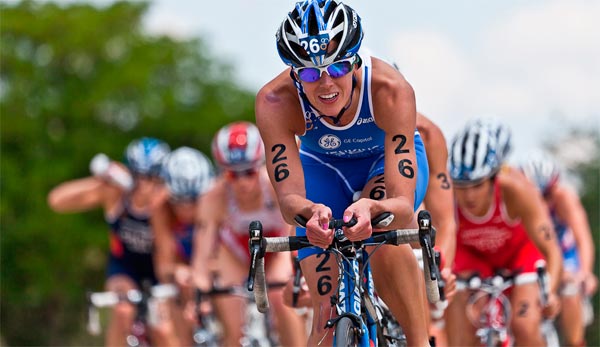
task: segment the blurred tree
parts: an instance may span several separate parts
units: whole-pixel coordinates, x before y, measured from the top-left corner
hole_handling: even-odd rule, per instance
[[[60,181],[88,175],[88,162],[95,153],[103,152],[120,161],[125,146],[131,139],[141,136],[153,136],[165,140],[173,147],[189,145],[208,153],[211,136],[222,125],[236,119],[253,120],[253,94],[232,82],[232,70],[210,55],[200,39],[182,40],[148,35],[141,30],[141,20],[149,5],[142,2],[118,2],[102,7],[83,4],[60,5],[46,2],[25,1],[11,4],[0,3],[0,114],[2,155],[0,159],[2,178],[0,183],[1,263],[1,318],[0,334],[9,345],[56,345],[79,344],[70,339],[84,327],[85,289],[102,290],[108,235],[101,211],[66,216],[52,213],[46,205],[46,193]]]
[[[581,200],[586,210],[593,236],[594,243],[596,247],[595,262],[595,272],[600,278],[600,134],[598,132],[590,134],[593,151],[588,162],[583,162],[578,164],[576,170],[581,180]],[[597,292],[593,300],[594,314],[594,322],[587,328],[586,340],[589,346],[600,346],[600,329],[598,329],[600,322],[600,296]]]

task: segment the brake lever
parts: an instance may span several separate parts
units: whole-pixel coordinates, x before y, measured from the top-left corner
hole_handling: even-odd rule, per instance
[[[446,284],[441,275],[441,268],[440,270],[439,265],[441,262],[441,252],[437,251],[434,251],[435,260],[436,266],[434,267],[436,272],[436,276],[438,280],[438,288],[440,295],[440,300],[443,301],[445,300],[445,286]]]
[[[264,255],[261,249],[263,227],[261,221],[252,221],[249,226],[249,237],[250,265],[248,278],[247,285],[247,289],[253,292],[255,279],[257,259],[262,258]]]
[[[418,215],[419,235],[419,242],[421,246],[424,257],[427,257],[427,261],[431,280],[437,280],[439,277],[439,272],[436,265],[433,245],[432,241],[431,222],[431,217],[429,212],[425,210],[421,210]]]

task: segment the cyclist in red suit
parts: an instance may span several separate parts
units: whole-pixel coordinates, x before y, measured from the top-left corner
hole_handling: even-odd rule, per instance
[[[243,286],[247,278],[250,259],[248,248],[249,235],[248,228],[251,221],[258,220],[262,222],[266,236],[288,236],[291,228],[282,218],[273,188],[270,183],[264,164],[264,145],[256,126],[248,122],[234,122],[220,129],[215,136],[212,143],[213,158],[222,171],[212,188],[201,197],[197,230],[195,238],[192,263],[196,285],[203,291],[208,291],[211,287],[211,270],[218,276],[219,286]],[[269,289],[269,299],[281,344],[285,346],[305,345],[306,337],[303,320],[290,308],[283,304],[282,288]],[[230,296],[217,296],[213,301],[216,312],[223,325],[224,345],[230,346],[239,345],[243,327],[245,298]],[[273,253],[265,258],[267,282],[286,282],[292,275],[293,266],[290,256],[284,253]],[[210,263],[215,244],[217,244],[217,258]]]
[[[512,308],[512,319],[510,328],[517,345],[528,346],[543,346],[543,341],[540,329],[542,314],[555,317],[559,308],[557,293],[562,266],[562,258],[549,216],[544,206],[541,196],[534,186],[518,170],[507,167],[501,167],[505,149],[499,142],[493,128],[484,122],[473,122],[453,139],[450,149],[450,172],[454,185],[458,226],[456,250],[453,270],[458,277],[467,277],[475,272],[486,278],[501,269],[520,272],[509,296]],[[469,292],[458,292],[446,312],[446,320],[449,346],[476,346],[480,344],[475,334],[475,328],[467,318],[465,309]],[[550,291],[548,306],[540,307],[540,292],[536,281],[520,284],[520,280],[535,275],[535,263],[543,258],[547,263]]]

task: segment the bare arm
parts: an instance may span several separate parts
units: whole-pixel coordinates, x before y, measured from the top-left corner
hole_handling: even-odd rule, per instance
[[[445,137],[439,128],[427,118],[421,114],[417,114],[417,126],[426,148],[429,167],[429,181],[427,193],[424,199],[425,208],[431,213],[432,218],[432,222],[437,231],[436,236],[436,244],[441,250],[445,262],[444,267],[451,268],[454,259],[456,248],[456,231],[457,227],[454,212],[454,199],[451,180],[447,168],[447,162],[448,154]]]
[[[210,262],[211,264],[214,249],[213,248],[216,242],[218,230],[221,224],[225,213],[224,198],[225,191],[222,177],[213,187],[210,191],[206,192],[200,199],[198,206],[193,244],[193,248],[191,264],[194,282],[197,287],[203,290],[208,290],[211,286],[211,273]]]
[[[103,206],[105,210],[109,210],[117,202],[121,195],[121,191],[116,187],[97,177],[85,177],[87,178],[78,179],[65,182],[59,185],[50,191],[47,198],[48,204],[52,210],[62,213],[73,212],[80,212]]]
[[[394,221],[390,227],[395,228],[405,227],[413,221],[414,209],[414,192],[418,173],[414,143],[414,134],[416,127],[416,112],[415,97],[413,89],[400,73],[390,65],[373,58],[373,67],[374,73],[378,68],[378,79],[373,73],[372,88],[374,97],[373,108],[377,125],[385,131],[385,173],[386,199],[379,201],[374,201],[374,205],[371,209],[372,216],[388,210],[393,213],[395,217]]]
[[[594,264],[595,251],[594,242],[591,235],[591,232],[586,213],[579,198],[575,192],[563,186],[559,186],[554,196],[555,206],[559,217],[566,222],[568,226],[572,229],[576,242],[581,264],[581,273],[583,281],[590,276],[594,276],[593,268]],[[592,285],[593,288],[589,288],[595,290],[595,285]]]
[[[557,293],[559,286],[562,273],[562,254],[555,236],[554,228],[545,204],[540,194],[534,186],[523,176],[511,171],[501,173],[498,177],[505,199],[508,212],[511,217],[520,217],[529,237],[543,254],[547,263],[547,268],[550,278],[550,289],[551,293]]]
[[[297,145],[295,135],[304,131],[304,123],[298,100],[293,98],[282,79],[278,78],[258,92],[256,104],[256,122],[265,145],[266,163],[268,174],[276,193],[284,219],[291,224],[295,224],[294,217],[298,214],[310,217],[310,207],[312,203],[306,199],[306,193],[304,185],[304,178]],[[284,75],[285,80],[290,78]]]
[[[153,257],[156,274],[160,282],[168,283],[173,281],[176,261],[175,253],[176,247],[176,242],[171,227],[172,214],[169,209],[168,202],[164,201],[163,203],[152,211],[151,222],[152,229],[154,234],[155,250]]]

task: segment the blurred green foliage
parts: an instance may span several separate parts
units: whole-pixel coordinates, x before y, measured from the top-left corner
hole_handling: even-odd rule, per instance
[[[596,251],[594,269],[595,274],[600,277],[600,180],[600,134],[596,128],[595,132],[586,131],[593,141],[595,151],[593,157],[587,162],[581,164],[575,169],[581,179],[583,188],[581,192],[581,201],[586,210],[592,233]],[[597,292],[593,298],[594,316],[594,322],[586,329],[586,340],[588,346],[600,346],[600,296]],[[571,135],[574,137],[580,137],[581,133],[576,131]]]
[[[46,206],[46,195],[53,186],[65,180],[88,175],[88,164],[94,153],[103,152],[120,161],[126,144],[137,136],[152,136],[165,140],[174,148],[181,145],[193,146],[207,153],[212,135],[220,126],[237,119],[253,120],[254,94],[232,83],[231,69],[209,54],[209,50],[200,39],[182,40],[145,34],[141,29],[141,19],[150,4],[139,2],[119,2],[98,8],[84,3],[66,5],[26,1],[12,4],[1,3],[0,83],[1,159],[0,207],[1,229],[1,335],[9,345],[61,345],[90,343],[72,339],[82,329],[85,316],[85,289],[102,290],[108,245],[107,232],[101,210],[65,216],[54,213]]]

